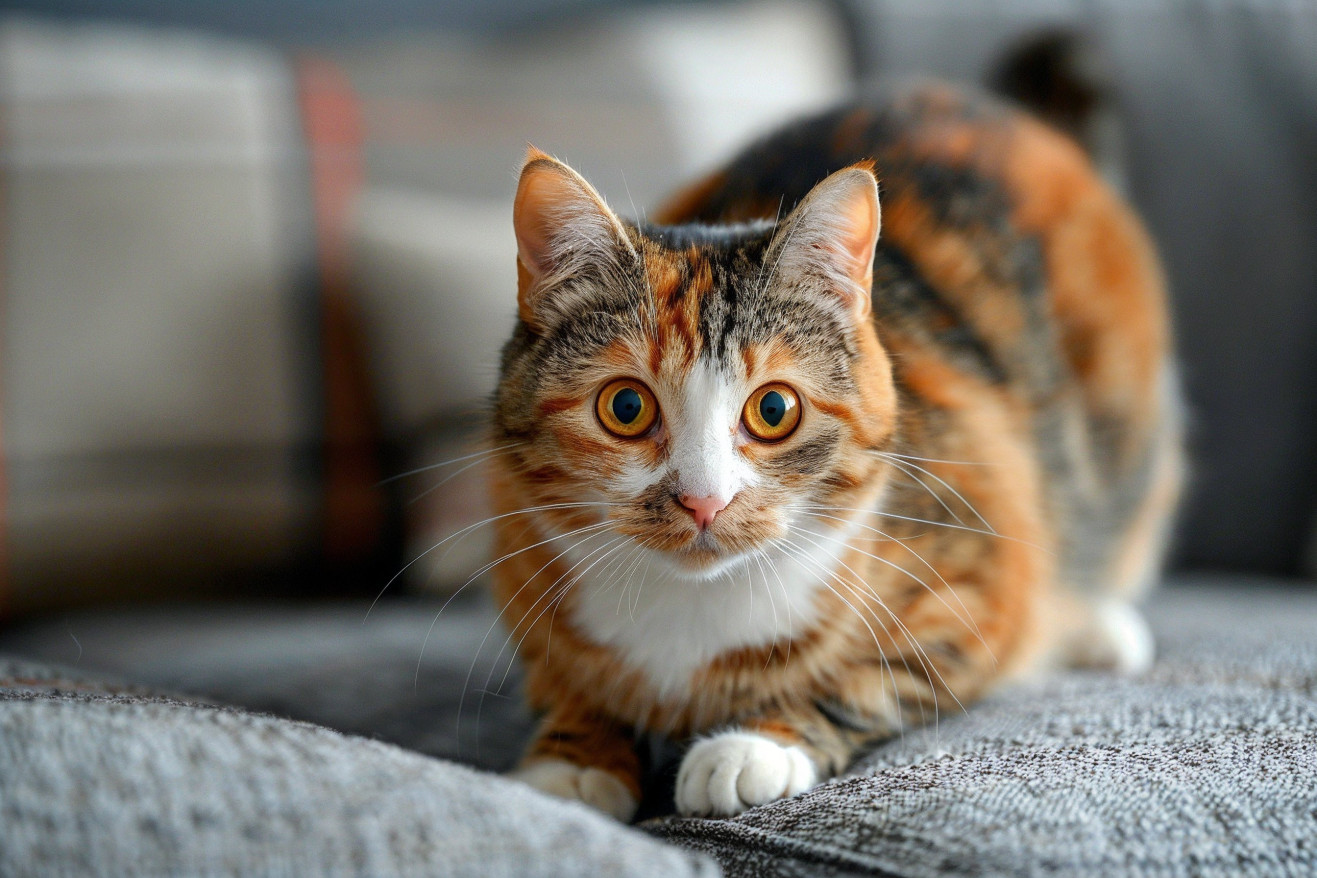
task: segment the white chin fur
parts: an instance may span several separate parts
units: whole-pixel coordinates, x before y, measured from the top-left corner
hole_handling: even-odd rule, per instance
[[[770,550],[765,558],[754,554],[731,558],[718,570],[683,569],[658,552],[631,566],[621,576],[591,570],[574,586],[570,609],[574,623],[592,640],[615,648],[625,663],[642,671],[661,697],[686,695],[692,674],[721,654],[732,650],[784,642],[814,625],[817,615],[816,598],[844,545],[844,534],[838,532],[825,543],[812,537],[820,546],[806,545],[810,553],[804,559]]]
[[[728,555],[703,566],[688,566],[673,561],[661,553],[645,550],[647,559],[664,567],[675,579],[693,582],[706,582],[748,565],[754,566],[749,554],[740,554]]]

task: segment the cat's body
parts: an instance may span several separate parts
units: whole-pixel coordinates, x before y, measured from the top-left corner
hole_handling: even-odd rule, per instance
[[[860,748],[968,702],[1005,677],[1056,660],[1138,670],[1151,658],[1147,631],[1127,602],[1154,578],[1180,483],[1180,438],[1161,275],[1143,229],[1070,141],[1002,104],[927,85],[795,125],[753,146],[721,172],[675,198],[652,225],[621,222],[573,171],[537,153],[527,161],[517,199],[521,322],[505,353],[497,405],[493,486],[499,520],[495,590],[525,664],[530,701],[547,716],[520,773],[533,784],[628,817],[640,796],[636,736],[649,730],[696,741],[678,774],[677,805],[687,813],[729,813],[800,790],[842,770]],[[870,167],[882,182],[881,239],[878,207]]]

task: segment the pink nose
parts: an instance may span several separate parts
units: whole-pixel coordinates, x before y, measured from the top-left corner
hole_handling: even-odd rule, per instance
[[[680,503],[685,507],[690,510],[698,527],[702,530],[708,527],[713,521],[717,513],[725,508],[729,502],[716,495],[701,497],[685,494],[680,497]]]

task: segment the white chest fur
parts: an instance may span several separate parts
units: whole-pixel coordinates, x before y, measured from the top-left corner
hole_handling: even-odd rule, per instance
[[[661,696],[682,695],[695,671],[726,651],[786,641],[817,622],[816,594],[824,588],[842,547],[840,535],[799,555],[778,551],[740,562],[711,579],[697,580],[679,575],[659,555],[639,563],[628,576],[588,573],[575,585],[571,608],[573,621],[590,639],[617,649],[624,661],[643,672]]]

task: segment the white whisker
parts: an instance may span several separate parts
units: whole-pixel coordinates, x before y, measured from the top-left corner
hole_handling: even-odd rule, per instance
[[[975,619],[958,594],[936,568],[903,541],[891,537],[876,529],[861,525],[867,529],[872,530],[896,543],[911,554],[933,573],[955,599],[965,613],[964,617],[944,599],[938,591],[908,570],[887,559],[866,551],[856,546],[851,547],[857,552],[907,575],[940,601],[953,616],[970,630],[984,648],[995,665],[996,658],[983,636]],[[804,514],[814,517],[845,521],[835,516],[808,512]],[[802,532],[821,537],[826,536],[797,526]]]
[[[517,628],[522,626],[528,616],[546,596],[549,600],[534,619],[526,626],[513,651],[513,655],[519,654],[524,640],[550,606],[558,600],[591,568],[629,538],[625,536],[618,536],[609,542],[597,547],[575,562],[547,587],[531,605],[515,625],[510,627],[510,632],[494,659],[496,664],[510,644],[511,639]],[[596,554],[600,555],[579,574],[574,574],[575,570]],[[512,666],[511,662],[500,681],[499,688],[503,685]],[[549,654],[546,648],[546,661]],[[486,687],[490,684],[487,678]]]
[[[493,516],[466,526],[445,537],[413,558],[388,580],[375,597],[363,618],[363,625],[387,589],[410,568],[437,549],[452,540],[460,538],[483,526],[515,516],[556,509],[599,507],[613,507],[621,504],[603,502],[575,502],[540,505],[529,507]]]
[[[783,595],[787,624],[787,635],[786,654],[784,658],[784,667],[789,665],[794,638],[793,627],[791,616],[791,604],[790,597],[773,558],[765,551],[758,552],[763,558],[768,568],[773,574]]]
[[[768,276],[759,288],[760,292],[766,291],[776,274],[780,266],[782,260],[789,247],[792,237],[801,224],[797,222],[788,230],[780,248],[779,248],[775,262]],[[783,202],[780,198],[779,207],[779,214]],[[761,275],[763,266],[761,262]],[[776,227],[773,234],[776,235]]]
[[[766,259],[761,262],[754,286],[754,288],[762,293],[767,288],[765,284],[761,283],[763,280],[763,274],[766,263]],[[779,204],[776,211],[773,223],[774,233],[781,216],[781,211],[784,204],[785,194],[779,197]],[[769,279],[771,282],[771,274]]]
[[[517,555],[559,539],[563,539],[587,531],[591,531],[588,535],[575,542],[544,563],[513,595],[509,604],[548,566],[574,549],[597,536],[604,535],[613,527],[614,522],[607,521],[583,527],[562,535],[552,537],[534,545],[525,547],[509,553],[487,566],[492,566]],[[426,645],[436,623],[456,594],[455,592],[435,615],[423,640],[417,663],[416,673],[418,678],[419,671]],[[478,647],[468,674],[468,681],[475,662],[483,648],[485,643],[501,618],[504,610],[500,610]],[[467,580],[467,585],[480,575],[480,570]],[[459,706],[459,723],[460,721],[460,704]]]
[[[865,627],[873,640],[881,664],[885,669],[892,684],[893,702],[896,707],[898,726],[903,726],[902,710],[896,678],[880,641],[865,615],[851,602],[828,583],[827,578],[842,582],[836,573],[812,558],[806,550],[787,538],[779,538],[775,542],[787,551],[799,564],[812,566],[817,573],[821,573],[820,584],[846,605]],[[884,630],[884,634],[891,640],[891,635],[881,619],[874,619]]]
[[[432,493],[459,476],[473,468],[488,463],[493,457],[486,457],[471,462],[450,473],[434,484],[429,486],[418,494],[405,501],[407,505],[414,504]]]
[[[886,452],[873,452],[901,458],[907,460],[955,465],[972,466],[987,466],[989,467],[1001,465],[996,463],[983,461],[961,461],[917,456],[888,451]]]
[[[914,464],[907,464],[903,462],[889,459],[888,461],[909,479],[923,489],[958,523],[964,523],[958,514],[925,482],[908,469]],[[887,460],[886,456],[874,454],[877,456],[882,456]]]
[[[955,701],[963,712],[964,707],[923,647],[901,620],[869,586],[859,574],[845,562],[838,559],[837,563],[855,577],[874,598],[901,631],[912,648],[916,650],[916,657],[927,676],[929,669],[938,676],[938,680]],[[932,680],[930,676],[928,680],[934,699],[935,719],[937,711],[936,688],[932,686]],[[806,537],[807,541],[814,542]]]
[[[763,553],[757,551],[750,556],[755,562],[759,571],[764,584],[765,593],[769,601],[773,620],[773,635],[770,647],[766,652],[765,669],[769,666],[772,655],[772,645],[776,644],[780,638],[780,626],[775,603],[761,557]],[[754,586],[752,577],[750,576],[747,562],[747,582],[752,594]]]
[[[943,479],[930,471],[913,463],[905,462],[899,464],[904,467],[910,467],[931,477],[948,490],[976,516],[986,529],[995,534],[995,530],[991,525],[963,495]],[[887,458],[890,462],[897,463],[893,456],[887,453],[877,452],[878,455]]]
[[[385,478],[376,483],[375,487],[379,487],[408,477],[479,457],[489,457],[526,445],[526,442],[515,442],[489,449],[485,449],[437,463],[423,466]]]
[[[458,735],[465,699],[476,664],[486,642],[502,620],[508,606],[549,566],[575,549],[596,537],[609,535],[609,531],[603,530],[593,532],[565,549],[546,562],[521,585],[500,610],[482,638],[469,667],[459,699],[458,720]],[[546,596],[551,595],[556,586],[582,562],[578,561],[570,567],[539,595],[517,622],[509,628],[509,634],[495,656],[483,687],[482,691],[488,690],[490,682],[515,631]],[[515,661],[515,651],[500,682],[499,689],[505,682]],[[619,542],[626,537],[614,537],[611,541],[593,550],[590,554]],[[529,631],[529,627],[517,644],[519,650],[521,642]],[[479,719],[480,710],[478,706],[477,723]]]
[[[874,509],[819,505],[800,505],[792,508],[803,510],[817,510],[841,512],[854,512],[866,515],[886,517],[904,521],[969,532],[1017,543],[1051,555],[1056,554],[1048,549],[1035,543],[998,532],[988,531],[968,526],[943,522]]]

